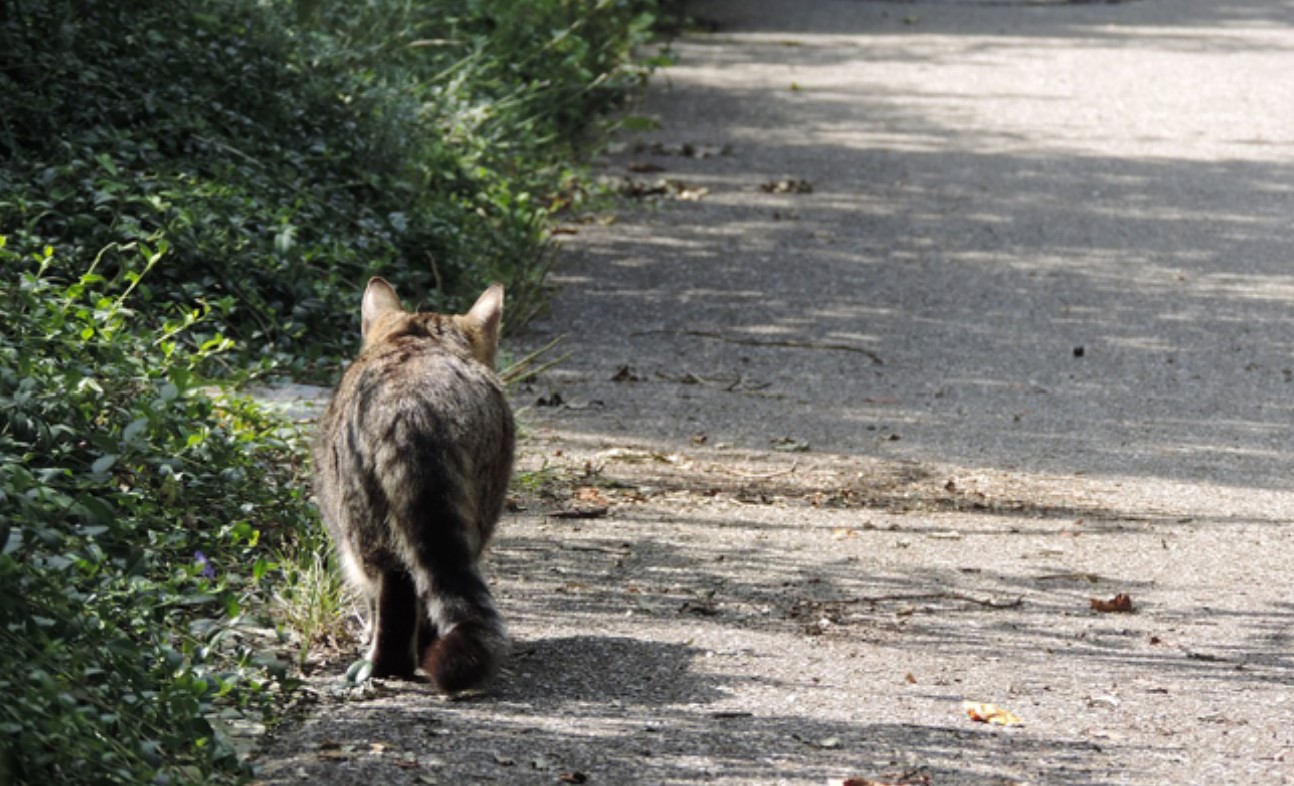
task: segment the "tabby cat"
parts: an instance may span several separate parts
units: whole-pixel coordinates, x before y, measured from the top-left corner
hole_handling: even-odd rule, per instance
[[[483,686],[495,675],[508,650],[508,638],[478,563],[502,513],[513,459],[515,434],[513,417],[494,366],[503,307],[503,289],[498,283],[488,288],[465,315],[405,312],[392,286],[376,276],[369,282],[362,300],[363,351],[345,372],[322,419],[314,452],[315,490],[322,516],[336,545],[347,579],[368,599],[371,636],[370,660],[374,677],[414,678],[419,665],[442,691],[451,694]]]

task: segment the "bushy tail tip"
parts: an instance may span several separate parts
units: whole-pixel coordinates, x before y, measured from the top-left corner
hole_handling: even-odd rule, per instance
[[[509,648],[506,635],[496,627],[476,622],[465,622],[457,625],[433,644],[426,653],[422,665],[440,690],[450,695],[484,687],[498,672]]]

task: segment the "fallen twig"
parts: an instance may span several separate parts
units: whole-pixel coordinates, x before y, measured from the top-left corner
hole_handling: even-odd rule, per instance
[[[589,519],[605,517],[609,511],[608,506],[596,506],[598,507],[565,509],[546,513],[544,515],[551,518],[566,519]]]
[[[764,339],[740,336],[712,331],[692,330],[652,330],[635,332],[633,336],[656,334],[685,335],[724,341],[730,343],[747,345],[840,351],[853,352],[867,356],[876,364],[881,365],[884,361],[878,354],[866,348],[851,344],[828,342],[818,342],[789,339]]]
[[[798,459],[788,468],[767,473],[749,473],[736,470],[730,470],[718,465],[712,465],[711,469],[716,472],[744,479],[755,480],[765,480],[794,473],[798,467]]]
[[[578,544],[565,544],[560,547],[564,550],[603,553],[618,556],[629,556],[633,551],[627,547],[616,548],[576,543]]]
[[[1098,574],[1082,572],[1066,572],[1064,573],[1058,573],[1039,575],[1034,578],[1038,581],[1063,580],[1074,580],[1081,579],[1093,584],[1098,583],[1102,580]]]
[[[1023,605],[1023,598],[1019,597],[1012,601],[998,601],[991,598],[987,599],[977,598],[960,592],[940,592],[936,593],[900,594],[858,597],[849,602],[876,603],[900,601],[939,600],[957,600],[971,603],[989,608],[1001,609],[1018,607]]]
[[[771,386],[771,382],[753,383],[748,383],[743,375],[736,375],[731,381],[724,379],[708,378],[689,372],[676,376],[672,376],[663,372],[657,372],[657,377],[672,382],[680,384],[700,384],[710,386],[730,392],[756,392],[761,391]]]

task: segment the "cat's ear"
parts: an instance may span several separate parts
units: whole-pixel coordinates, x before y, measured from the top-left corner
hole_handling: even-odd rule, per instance
[[[362,301],[362,335],[367,336],[374,323],[383,316],[392,312],[403,312],[399,297],[392,286],[381,277],[372,277],[369,282],[364,293]]]
[[[485,290],[473,306],[462,318],[479,358],[487,365],[493,367],[497,348],[504,303],[504,291],[501,284],[495,283]]]

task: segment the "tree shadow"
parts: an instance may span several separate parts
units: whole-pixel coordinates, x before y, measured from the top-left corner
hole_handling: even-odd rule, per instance
[[[619,619],[639,629],[662,630],[677,625],[725,629],[734,633],[786,635],[803,640],[866,642],[878,655],[927,650],[974,659],[984,655],[1031,664],[1040,654],[1086,673],[1154,673],[1187,684],[1227,685],[1231,689],[1283,685],[1294,679],[1294,658],[1289,647],[1294,627],[1294,608],[1290,603],[1230,597],[1212,585],[1190,588],[1128,573],[1127,569],[1077,570],[1051,559],[1005,559],[985,565],[983,556],[1055,543],[1058,527],[1074,525],[1071,511],[1014,508],[975,514],[983,519],[953,534],[967,555],[933,562],[917,557],[901,571],[885,567],[888,554],[914,540],[943,536],[949,529],[929,521],[904,519],[902,528],[839,532],[829,520],[816,526],[722,513],[673,515],[664,523],[626,511],[616,519],[557,537],[506,536],[494,550],[493,568],[507,580],[502,599],[520,626],[541,630],[549,619],[601,629]],[[693,647],[664,649],[628,638],[560,638],[523,644],[518,669],[563,668],[562,664],[617,663],[617,673],[648,675],[641,699],[621,682],[603,683],[600,690],[582,682],[536,685],[522,689],[592,700],[611,698],[616,690],[623,702],[712,701],[719,695],[668,676],[686,671],[698,653]],[[1102,549],[1117,552],[1145,548],[1169,528],[1225,532],[1249,522],[1141,520],[1088,508],[1083,516],[1122,524],[1091,528],[1081,537],[1099,539]],[[1093,611],[1088,600],[1130,592],[1137,613],[1112,614]],[[779,543],[831,544],[787,552]]]
[[[672,177],[710,190],[703,198],[623,215],[612,232],[581,228],[576,263],[559,271],[558,324],[535,323],[536,344],[572,324],[571,358],[518,395],[567,402],[547,423],[584,449],[634,444],[670,452],[726,444],[740,452],[803,444],[807,462],[868,460],[834,484],[778,475],[743,479],[698,469],[606,470],[586,481],[604,490],[652,488],[644,502],[616,502],[606,517],[566,522],[530,512],[505,520],[488,563],[503,615],[519,634],[515,655],[496,689],[481,702],[378,701],[346,710],[347,738],[370,743],[401,727],[417,774],[465,782],[547,783],[580,773],[599,783],[812,782],[851,776],[957,784],[1016,781],[1046,783],[1172,782],[1212,708],[1277,695],[1294,680],[1294,605],[1244,584],[1245,567],[1208,559],[1243,538],[1278,543],[1288,525],[1278,511],[1294,467],[1290,445],[1294,278],[1287,265],[1294,167],[1282,159],[1283,137],[1212,140],[1220,147],[1164,157],[1155,128],[1124,130],[1152,154],[1123,156],[1084,132],[1039,140],[985,115],[983,94],[946,84],[830,83],[831,70],[860,58],[912,67],[1136,47],[1161,55],[1288,51],[1281,35],[1229,36],[1231,25],[1288,21],[1293,4],[1047,4],[1009,9],[1029,19],[1004,36],[989,8],[951,24],[940,3],[854,3],[858,14],[841,18],[809,3],[792,16],[756,1],[692,6],[694,14],[723,14],[717,36],[690,38],[682,48],[725,77],[708,84],[676,72],[643,109],[690,117],[688,139],[666,126],[616,162],[652,156],[650,142],[732,144],[731,155],[653,157]],[[1030,494],[985,500],[928,467],[1176,485],[1199,496],[1160,504]],[[959,701],[991,690],[1045,718],[1022,730],[991,730],[966,721]],[[293,762],[316,780],[357,783],[400,775],[392,757],[355,755],[340,780],[336,761]],[[1139,706],[1108,721],[1127,736],[1102,737],[1089,700],[1108,692]],[[1034,82],[1001,87],[993,105],[1066,104]],[[743,82],[739,65],[779,69],[785,91]],[[784,175],[811,181],[812,194],[763,194],[759,186]],[[1129,592],[1134,614],[1101,614],[1089,601]],[[1142,736],[1134,723],[1170,725],[1171,734]],[[1257,545],[1244,552],[1254,561],[1280,552]],[[911,35],[943,38],[936,47],[913,46]]]
[[[681,703],[709,703],[718,697],[713,680],[704,679],[692,671],[692,662],[703,653],[693,646],[621,636],[579,635],[522,640],[515,643],[509,666],[510,677],[501,683],[498,698],[502,701],[520,701],[536,711],[564,712],[572,705],[640,704],[655,707]]]
[[[555,388],[578,380],[580,398],[595,403],[565,421],[574,431],[678,444],[698,436],[755,450],[779,435],[761,428],[784,422],[815,450],[1099,476],[1172,477],[1239,487],[1285,489],[1294,469],[1285,429],[1292,417],[1294,276],[1289,273],[1287,215],[1294,206],[1294,167],[1278,162],[1132,159],[1081,153],[971,151],[955,116],[933,119],[901,95],[786,97],[760,109],[769,130],[726,127],[718,118],[741,115],[742,91],[688,86],[686,99],[715,119],[712,140],[738,139],[738,153],[717,163],[670,160],[671,175],[711,189],[711,202],[664,204],[657,213],[625,218],[611,238],[579,242],[580,268],[604,271],[598,278],[559,272],[566,284],[581,286],[581,320],[591,330],[573,339],[578,368],[556,370],[546,383]],[[792,138],[798,126],[819,129],[860,116],[879,127],[917,126],[917,148],[834,149],[813,131]],[[775,161],[814,183],[814,193],[800,200],[756,197],[760,161]],[[616,381],[618,368],[635,369],[635,382]],[[533,334],[548,337],[542,321]]]
[[[838,35],[881,34],[1016,37],[1070,37],[1088,40],[1126,41],[1137,45],[1194,51],[1253,51],[1251,42],[1246,46],[1227,34],[1232,27],[1279,26],[1294,23],[1294,6],[1285,0],[1267,3],[1236,2],[1159,4],[1142,0],[1101,1],[1085,0],[832,0],[804,5],[793,18],[775,11],[776,0],[754,0],[737,5],[719,0],[691,0],[685,5],[687,14],[704,22],[699,28],[722,35],[730,32],[784,35],[805,32]],[[1002,27],[1000,14],[1006,9],[1015,16],[1009,32]],[[940,12],[952,7],[959,12],[954,18]]]

